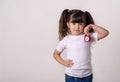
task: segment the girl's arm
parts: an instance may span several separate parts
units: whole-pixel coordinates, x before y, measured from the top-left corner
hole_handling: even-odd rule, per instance
[[[85,27],[84,32],[86,34],[90,32],[88,31],[92,28],[94,31],[98,32],[98,40],[99,40],[106,37],[109,33],[109,31],[102,27],[97,25],[91,24],[89,24],[89,25]]]
[[[55,50],[53,54],[53,56],[56,60],[58,62],[63,65],[67,67],[71,67],[73,65],[73,61],[69,59],[70,60],[65,60],[60,56],[61,54],[61,52],[60,52],[56,50]]]

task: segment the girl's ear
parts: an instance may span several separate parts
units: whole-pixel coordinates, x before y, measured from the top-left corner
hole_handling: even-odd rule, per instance
[[[69,29],[70,25],[69,22],[67,22],[67,26]]]

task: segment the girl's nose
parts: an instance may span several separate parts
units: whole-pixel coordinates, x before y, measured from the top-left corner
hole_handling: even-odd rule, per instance
[[[79,27],[79,24],[76,24],[76,28],[79,29],[80,25]]]

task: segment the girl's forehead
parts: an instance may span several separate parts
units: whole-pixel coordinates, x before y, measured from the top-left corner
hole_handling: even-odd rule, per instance
[[[80,15],[76,15],[78,16],[71,16],[69,21],[75,23],[85,23],[85,17]]]

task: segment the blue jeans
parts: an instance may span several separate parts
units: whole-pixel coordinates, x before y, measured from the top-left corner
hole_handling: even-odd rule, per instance
[[[93,76],[92,74],[86,77],[81,78],[70,76],[66,74],[65,75],[65,82],[92,82]]]

